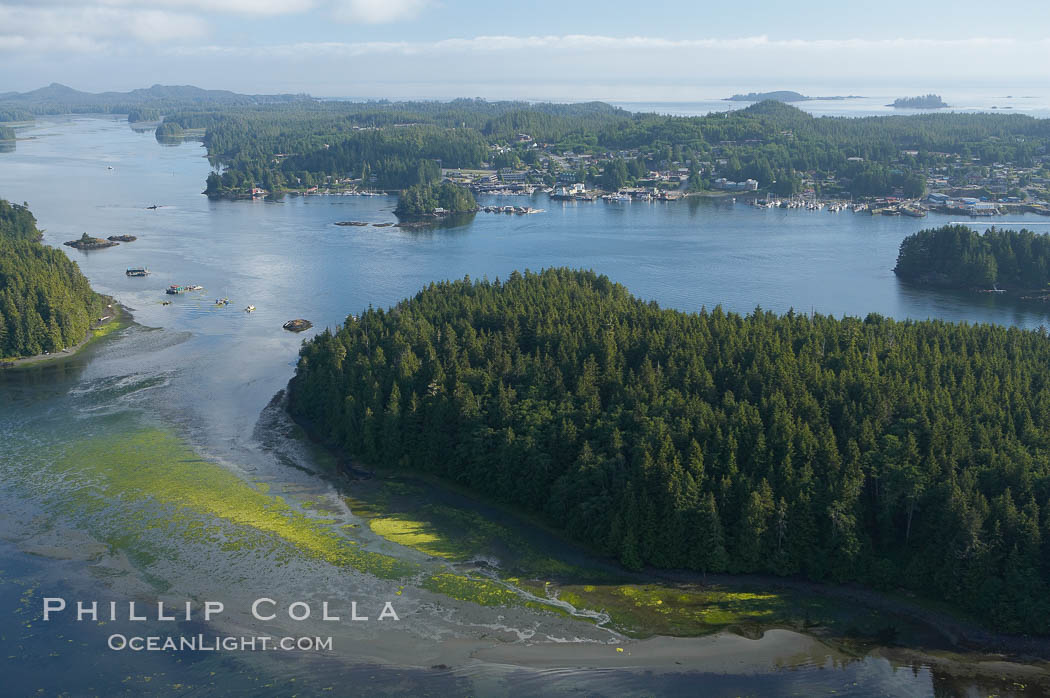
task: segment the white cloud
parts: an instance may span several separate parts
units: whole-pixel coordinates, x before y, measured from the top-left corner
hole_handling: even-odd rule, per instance
[[[209,13],[259,15],[273,15],[299,13],[311,9],[314,5],[314,0],[79,0],[4,0],[1,5],[40,7],[60,7],[75,11],[94,7],[129,8],[143,10],[172,10],[185,11],[189,10]]]
[[[123,0],[100,0],[103,4],[129,6],[147,5],[151,7],[164,7],[195,10],[213,13],[223,13],[253,15],[276,15],[300,13],[311,9],[314,5],[313,0]]]
[[[415,18],[427,6],[431,4],[431,0],[335,0],[333,7],[333,13],[336,18],[342,21],[358,23],[374,24],[387,23],[406,20]]]
[[[734,38],[673,40],[656,37],[614,37],[595,35],[548,35],[544,36],[485,36],[445,39],[429,42],[389,41],[357,42],[304,42],[256,47],[223,46],[219,45],[188,47],[178,52],[238,55],[337,55],[349,57],[391,54],[414,56],[542,51],[566,54],[577,54],[639,52],[676,52],[684,56],[704,52],[732,52],[737,54],[763,52],[848,54],[854,52],[920,51],[929,53],[986,50],[1020,50],[1050,47],[1050,39],[1028,41],[997,38],[933,39],[903,39],[772,40],[765,36]]]
[[[96,6],[79,8],[51,6],[0,5],[0,50],[64,50],[78,52],[97,50],[106,46],[107,42],[132,40],[149,43],[201,37],[207,33],[207,25],[196,17],[162,10],[113,8]]]

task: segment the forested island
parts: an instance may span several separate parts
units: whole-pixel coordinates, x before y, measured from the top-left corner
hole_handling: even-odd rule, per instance
[[[95,319],[102,315],[106,303],[102,296],[94,292],[76,264],[59,250],[41,244],[35,219],[27,207],[0,200],[0,357],[10,359],[60,351],[84,340]]]
[[[736,101],[757,102],[767,100],[772,100],[784,102],[808,101],[810,98],[800,93],[793,91],[780,90],[782,91],[762,92],[753,92],[745,94],[736,94],[731,97],[725,99],[724,101]]]
[[[926,95],[906,98],[898,98],[892,104],[886,105],[896,108],[921,109],[930,109],[947,108],[949,105],[938,95],[931,93]]]
[[[766,573],[835,582],[854,581],[885,589],[904,588],[952,603],[1001,630],[1034,633],[1050,632],[1050,455],[1049,340],[1041,333],[996,326],[831,317],[761,311],[744,317],[717,309],[689,315],[631,297],[625,288],[590,272],[553,269],[497,281],[437,282],[389,310],[371,309],[305,344],[289,392],[291,413],[320,437],[368,463],[433,473],[541,517],[580,542],[618,558],[626,567],[684,568],[703,572]]]
[[[920,285],[964,289],[990,289],[995,287],[1012,294],[1037,292],[1050,293],[1050,236],[1023,229],[1018,231],[991,228],[982,234],[964,225],[949,225],[938,228],[923,230],[902,240],[894,272],[902,279]]]
[[[745,94],[736,94],[731,97],[723,99],[726,101],[733,101],[756,102],[771,100],[783,102],[794,102],[818,100],[842,100],[856,98],[856,96],[832,96],[810,97],[794,91],[780,90],[782,91],[762,92],[753,92]]]
[[[155,130],[155,136],[157,140],[162,142],[167,141],[178,141],[183,139],[185,135],[185,130],[179,124],[172,122],[167,122],[159,124]]]
[[[467,189],[446,181],[435,184],[416,184],[401,192],[394,214],[401,220],[416,220],[421,218],[474,212],[478,210],[477,203],[472,193]]]

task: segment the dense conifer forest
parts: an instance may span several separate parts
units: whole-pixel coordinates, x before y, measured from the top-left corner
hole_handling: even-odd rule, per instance
[[[991,228],[982,234],[964,225],[949,225],[938,228],[923,230],[904,239],[901,244],[895,271],[898,276],[908,281],[926,285],[959,288],[990,288],[994,285],[1013,291],[1050,291],[1050,236],[1023,229],[1019,231]]]
[[[58,351],[78,343],[84,339],[94,319],[100,315],[105,305],[101,296],[93,292],[78,266],[61,251],[41,244],[35,219],[27,207],[0,200],[0,358],[12,358]]]
[[[689,315],[631,297],[625,288],[593,273],[554,269],[493,282],[465,280],[433,284],[389,310],[370,309],[334,332],[326,331],[304,345],[290,391],[290,410],[321,437],[369,463],[434,473],[488,497],[537,514],[566,534],[618,559],[627,567],[683,568],[703,572],[766,573],[833,582],[857,581],[882,589],[903,588],[952,603],[1003,631],[1050,633],[1050,430],[1050,341],[1041,333],[997,326],[830,317],[756,310],[746,317],[716,309]]]

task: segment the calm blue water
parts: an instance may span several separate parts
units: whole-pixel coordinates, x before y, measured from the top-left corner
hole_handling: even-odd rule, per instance
[[[51,245],[89,234],[134,233],[139,241],[88,254],[63,247],[99,289],[132,308],[138,324],[65,364],[0,377],[1,502],[0,533],[0,609],[59,584],[78,589],[101,588],[122,599],[143,579],[172,593],[209,594],[240,587],[341,588],[338,574],[302,563],[278,572],[217,550],[179,549],[179,560],[139,559],[109,541],[107,568],[121,568],[117,586],[71,550],[89,547],[100,526],[97,512],[79,513],[63,499],[68,480],[41,483],[24,463],[66,449],[75,451],[78,440],[154,423],[172,429],[204,456],[268,483],[291,501],[338,498],[331,485],[304,469],[290,469],[262,442],[257,427],[266,403],[289,381],[302,339],[369,306],[388,306],[435,279],[507,276],[512,270],[562,265],[596,269],[644,298],[687,311],[720,304],[739,313],[761,308],[859,315],[876,312],[900,318],[928,317],[1035,327],[1047,322],[1047,309],[988,297],[920,292],[900,285],[890,270],[902,237],[941,220],[791,210],[758,210],[724,199],[625,204],[552,202],[540,195],[529,203],[547,212],[529,216],[479,214],[466,226],[422,232],[386,227],[337,227],[336,221],[393,222],[394,198],[325,197],[289,198],[283,202],[212,202],[199,194],[209,169],[199,143],[164,146],[116,119],[73,118],[41,123],[24,133],[14,152],[0,154],[0,197],[30,204]],[[576,669],[571,643],[565,646],[565,669],[538,670],[470,660],[465,649],[500,623],[495,610],[432,611],[420,600],[419,611],[400,633],[345,638],[353,650],[323,661],[285,658],[196,662],[153,657],[138,675],[169,678],[161,695],[176,682],[200,691],[287,694],[288,684],[245,685],[245,674],[302,679],[301,690],[310,695],[344,676],[358,676],[353,692],[518,693],[695,694],[699,686],[712,695],[761,694],[926,695],[939,686],[975,691],[987,688],[937,675],[927,668],[902,669],[874,656],[846,662],[830,651],[755,669],[704,674]],[[0,613],[0,633],[19,637],[20,650],[7,652],[19,694],[68,686],[54,677],[53,634],[27,630]],[[145,691],[147,679],[122,683],[134,662],[108,654],[88,629],[65,629],[82,649],[67,665],[72,676],[104,694]],[[284,332],[281,323],[298,316],[312,320],[316,328],[302,336]],[[162,290],[172,283],[204,285],[206,291],[170,299]],[[146,264],[154,273],[146,279],[126,278],[125,267]],[[454,671],[422,674],[413,666],[450,663]],[[373,582],[354,580],[368,595],[388,593]],[[52,530],[63,531],[57,543],[40,544]],[[216,297],[230,297],[230,307],[214,307]],[[112,518],[123,516],[120,502],[112,502]],[[550,636],[569,633],[559,625]]]
[[[1019,113],[1038,118],[1050,118],[1050,93],[1043,88],[1023,87],[1002,87],[978,89],[953,87],[931,91],[941,95],[950,108],[934,110],[896,109],[889,106],[895,99],[929,93],[931,89],[899,88],[891,90],[884,86],[872,88],[854,87],[805,87],[771,87],[740,90],[744,93],[790,89],[810,97],[831,96],[855,96],[844,100],[813,100],[790,103],[815,116],[857,117],[913,114],[933,111],[1003,113]],[[685,116],[697,116],[747,107],[750,103],[724,100],[738,91],[726,89],[721,96],[691,101],[609,102],[630,111]]]

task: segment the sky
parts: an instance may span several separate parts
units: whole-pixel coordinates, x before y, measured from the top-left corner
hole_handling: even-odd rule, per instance
[[[1050,4],[1044,0],[993,3],[964,0],[883,0],[879,2],[751,0],[738,4],[700,0],[518,0],[512,3],[487,0],[0,0],[0,92],[30,90],[56,81],[86,91],[125,90],[157,84],[186,84],[251,93],[306,93],[327,97],[440,99],[458,97],[637,101],[710,99],[753,90],[794,89],[816,95],[851,93],[874,88],[908,88],[917,93],[951,88],[1046,87],[1050,82]]]

